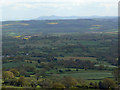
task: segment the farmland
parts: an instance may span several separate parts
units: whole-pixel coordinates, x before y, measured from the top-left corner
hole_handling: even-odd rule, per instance
[[[9,86],[18,88],[23,87],[23,88],[27,87],[42,88],[55,88],[57,84],[61,86],[61,88],[72,88],[70,87],[77,88],[104,88],[99,86],[100,82],[104,83],[105,80],[111,81],[115,86],[117,83],[115,75],[117,73],[113,72],[117,69],[118,61],[117,51],[118,49],[118,45],[117,27],[116,23],[112,19],[108,20],[96,19],[78,19],[74,20],[46,20],[38,21],[40,20],[20,21],[7,21],[3,22],[3,56],[2,54],[3,60],[3,88],[9,88]],[[69,81],[72,83],[67,83]],[[26,81],[25,83],[22,81]],[[84,82],[83,84],[80,82]],[[90,83],[95,83],[93,84]]]

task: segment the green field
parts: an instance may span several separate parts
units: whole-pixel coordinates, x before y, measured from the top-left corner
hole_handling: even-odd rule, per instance
[[[18,88],[22,89],[26,87],[27,88],[54,88],[58,87],[63,88],[84,88],[95,89],[104,88],[111,82],[108,88],[112,88],[117,86],[116,74],[118,73],[117,67],[118,63],[118,44],[117,27],[115,19],[77,19],[75,20],[45,20],[39,21],[41,20],[19,21],[4,21],[2,26],[3,28],[3,40],[2,44],[3,44],[2,48],[3,50],[2,54],[3,58],[2,62],[3,76],[2,82],[3,84],[3,88]],[[84,80],[85,83],[81,84]]]

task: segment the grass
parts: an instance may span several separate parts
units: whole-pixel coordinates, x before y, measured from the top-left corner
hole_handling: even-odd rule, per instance
[[[80,43],[84,45],[98,45],[101,44],[97,41],[93,41],[81,40]]]
[[[23,62],[10,62],[8,63],[4,63],[2,66],[6,68],[18,67],[19,66],[25,63]]]
[[[102,71],[98,70],[100,71],[96,70],[86,70],[86,71],[83,69],[79,69],[77,72],[76,69],[72,68],[69,68],[71,70],[72,71],[65,71],[65,70],[69,69],[67,68],[62,68],[64,69],[60,69],[64,72],[60,73],[59,74],[57,70],[51,70],[48,72],[47,73],[47,74],[52,75],[54,75],[51,73],[53,73],[58,76],[61,77],[66,76],[70,76],[76,78],[81,78],[91,80],[100,80],[106,78],[112,78],[113,76],[111,71],[107,71],[101,70]]]
[[[5,90],[46,90],[44,89],[37,88],[29,87],[23,87],[11,86],[2,86],[2,89]]]
[[[96,79],[97,80],[98,79],[102,79],[110,77],[112,78],[113,76],[111,72],[105,71],[99,71],[93,70],[89,70],[87,71],[80,71],[73,73],[71,73],[59,74],[60,77],[66,76],[70,76],[76,78],[90,79]]]
[[[2,66],[5,68],[10,68],[17,67],[22,65],[27,66],[36,66],[34,64],[23,62],[10,62],[8,63],[4,63]]]

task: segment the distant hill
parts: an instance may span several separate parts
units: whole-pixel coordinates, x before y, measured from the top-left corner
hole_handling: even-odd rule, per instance
[[[66,19],[79,19],[79,17],[77,16],[57,16],[51,15],[53,16],[41,16],[35,19],[36,20],[53,20]]]
[[[33,20],[58,20],[71,19],[87,19],[100,18],[108,19],[113,18],[117,18],[117,16],[57,16],[54,15],[50,16],[41,16]]]
[[[117,32],[118,29],[117,18],[112,18],[108,19],[102,18],[97,18],[95,19],[78,19],[56,20],[30,20],[24,21],[26,20],[22,21],[6,21],[2,22],[2,26],[3,34],[11,35],[22,34],[30,34],[47,33],[65,33],[78,32],[82,33],[91,32]]]

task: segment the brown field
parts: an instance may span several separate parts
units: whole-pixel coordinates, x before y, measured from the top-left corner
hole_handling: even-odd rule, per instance
[[[112,34],[117,34],[117,32],[107,32],[105,33]]]
[[[56,57],[57,59],[70,60],[80,59],[81,60],[89,60],[96,61],[96,58],[92,57],[72,57],[68,56],[70,57]]]
[[[8,24],[0,25],[0,27],[5,26],[15,25],[19,25],[28,26],[30,24],[24,23],[17,23],[13,24]]]
[[[91,25],[94,26],[102,26],[100,25]]]
[[[50,24],[57,24],[59,23],[55,23],[51,22],[53,23],[47,23]]]

